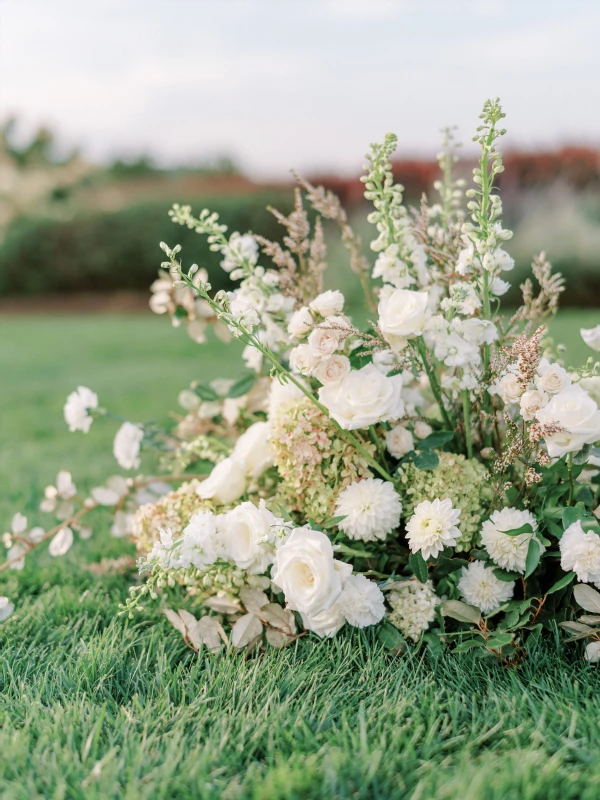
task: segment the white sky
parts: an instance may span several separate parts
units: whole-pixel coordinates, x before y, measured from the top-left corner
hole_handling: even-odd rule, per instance
[[[437,149],[439,127],[458,123],[462,141],[470,140],[483,99],[500,95],[508,115],[509,141],[524,146],[574,141],[600,145],[600,2],[593,0],[240,0],[0,0],[0,117],[17,113],[26,130],[40,123],[52,126],[66,145],[80,145],[90,158],[150,153],[163,163],[177,163],[219,154],[230,154],[255,175],[278,176],[290,168],[357,172],[367,145],[389,130],[397,132],[403,152],[431,154]]]

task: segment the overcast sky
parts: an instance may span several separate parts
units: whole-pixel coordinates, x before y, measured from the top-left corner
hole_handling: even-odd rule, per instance
[[[16,113],[26,129],[41,123],[52,126],[66,145],[80,145],[90,158],[151,153],[164,164],[228,153],[255,175],[281,175],[289,167],[356,172],[368,144],[390,130],[397,132],[403,151],[431,155],[437,148],[439,127],[457,123],[463,142],[470,139],[483,99],[500,95],[505,107],[511,143],[527,146],[574,141],[600,145],[600,2],[589,0],[255,0],[0,0],[0,118]]]

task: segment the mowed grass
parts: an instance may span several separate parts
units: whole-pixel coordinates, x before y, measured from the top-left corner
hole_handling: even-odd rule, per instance
[[[598,669],[581,659],[581,648],[562,646],[560,634],[535,647],[519,671],[471,656],[387,655],[372,632],[350,632],[324,643],[310,636],[285,651],[270,651],[260,658],[195,656],[154,608],[131,622],[115,615],[132,576],[92,574],[89,563],[133,552],[130,544],[110,538],[102,519],[90,542],[77,542],[66,558],[54,560],[44,553],[32,558],[23,572],[1,576],[0,594],[9,594],[18,604],[14,616],[0,627],[0,798],[347,798],[520,798],[545,800],[600,797],[600,680]],[[162,320],[149,317],[85,317],[7,317],[0,324],[0,518],[6,527],[17,509],[42,522],[36,508],[43,488],[61,468],[69,469],[85,491],[116,470],[111,453],[113,423],[95,422],[89,435],[69,434],[61,417],[65,395],[80,383],[98,391],[102,405],[130,419],[168,422],[168,409],[176,410],[176,394],[193,379],[237,374],[242,367],[219,342],[200,348]],[[598,314],[570,312],[556,320],[554,334],[568,345],[567,361],[580,364],[591,352],[580,343],[577,330],[598,323]]]

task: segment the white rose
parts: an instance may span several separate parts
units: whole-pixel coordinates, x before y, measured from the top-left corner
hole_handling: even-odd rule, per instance
[[[269,543],[271,528],[275,523],[275,517],[262,503],[259,508],[250,502],[245,502],[217,518],[218,545],[222,548],[223,554],[227,561],[234,563],[239,569],[248,569],[258,573],[264,571],[272,561],[273,556],[264,545]]]
[[[583,340],[585,344],[595,351],[600,352],[600,324],[590,329],[580,329],[580,333]]]
[[[420,439],[424,439],[430,435],[433,431],[432,427],[427,423],[421,420],[420,420],[415,423],[414,428],[414,433],[416,437]]]
[[[558,394],[554,395],[547,405],[536,412],[536,419],[543,425],[558,425],[565,430],[544,437],[548,450],[548,454],[552,457],[559,457],[567,453],[579,451],[585,444],[593,444],[600,439],[600,412],[597,405],[591,397],[578,385],[573,385]]]
[[[410,430],[400,425],[398,425],[385,433],[386,446],[391,455],[396,458],[400,458],[410,451],[414,449],[414,440]]]
[[[305,629],[314,633],[323,638],[332,638],[342,628],[346,621],[346,619],[339,605],[336,603],[331,608],[313,616],[302,614],[302,621]]]
[[[243,494],[246,488],[246,480],[244,466],[231,458],[227,458],[214,467],[208,478],[198,486],[197,493],[202,499],[213,499],[218,503],[225,505],[234,502]]]
[[[328,410],[331,416],[343,429],[350,430],[367,427],[378,422],[401,418],[404,413],[404,404],[401,397],[402,375],[397,375],[389,378],[381,373],[373,364],[369,364],[359,370],[353,370],[339,383],[325,385],[319,389],[319,399]]]
[[[352,566],[334,559],[333,548],[329,539],[324,533],[304,527],[295,529],[285,543],[278,548],[275,554],[272,578],[274,584],[282,590],[289,608],[313,618],[322,612],[330,610],[341,593],[344,581],[352,572]]]
[[[378,306],[378,313],[379,317],[378,326],[386,340],[394,350],[398,351],[406,347],[408,339],[421,335],[427,323],[430,313],[428,307],[428,293],[402,289],[388,290],[384,286]]]
[[[338,354],[333,354],[329,359],[321,361],[312,374],[323,384],[337,383],[344,379],[350,372],[350,361],[346,356]]]
[[[347,335],[344,331],[331,326],[328,321],[313,329],[308,338],[308,345],[314,357],[321,359],[328,358],[340,347]]]
[[[268,422],[257,422],[250,426],[238,439],[232,453],[231,458],[243,467],[247,476],[255,480],[261,476],[273,463],[273,454],[270,443],[270,426]]]
[[[311,347],[307,344],[302,343],[290,351],[289,360],[291,371],[298,374],[307,375],[311,375],[320,362],[320,358],[315,355]]]
[[[520,408],[521,414],[524,420],[529,421],[534,419],[536,414],[548,401],[547,395],[536,390],[527,390],[522,396],[520,402]]]
[[[324,317],[328,317],[340,313],[343,309],[345,300],[343,294],[337,290],[329,290],[316,297],[313,301],[309,303],[309,308],[314,312]]]
[[[578,384],[582,388],[593,398],[596,403],[600,406],[600,376],[593,376],[581,379]]]
[[[113,453],[119,465],[125,470],[136,469],[140,466],[139,454],[141,443],[144,437],[144,433],[143,429],[129,422],[125,422],[119,429],[114,439],[113,448]]]
[[[554,394],[559,392],[568,387],[571,383],[571,379],[566,370],[556,363],[551,363],[546,359],[542,359],[537,370],[538,378],[536,382],[538,389],[542,392],[550,394]]]
[[[308,307],[302,307],[294,312],[290,318],[287,329],[288,333],[296,338],[300,338],[306,335],[314,327],[315,323],[311,313]]]
[[[519,381],[516,374],[510,372],[501,379],[498,387],[498,391],[505,404],[518,403],[524,391],[523,387]]]

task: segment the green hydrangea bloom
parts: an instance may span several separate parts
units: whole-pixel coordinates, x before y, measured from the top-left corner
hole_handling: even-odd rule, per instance
[[[484,465],[475,459],[468,459],[463,455],[444,452],[438,452],[439,464],[435,469],[428,471],[419,469],[411,463],[402,466],[399,471],[399,490],[402,497],[404,518],[409,518],[418,504],[425,500],[451,498],[453,507],[462,510],[458,527],[462,533],[456,547],[456,551],[467,551],[477,544],[482,522],[487,517],[492,498],[492,491],[489,484],[490,474]]]

